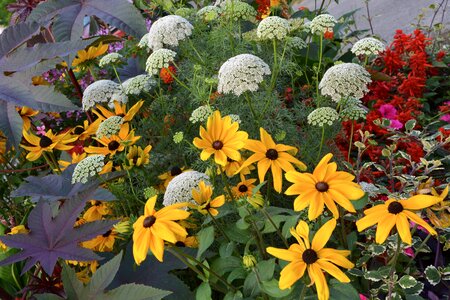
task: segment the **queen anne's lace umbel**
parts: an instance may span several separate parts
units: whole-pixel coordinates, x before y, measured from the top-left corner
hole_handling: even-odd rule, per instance
[[[308,124],[315,126],[324,127],[322,126],[327,125],[331,126],[334,122],[334,121],[338,120],[339,116],[337,112],[334,108],[328,107],[321,107],[316,109],[309,114],[307,118]]]
[[[109,53],[101,58],[99,62],[99,66],[102,68],[106,67],[107,65],[119,63],[123,58],[123,56],[121,54],[117,53]]]
[[[276,39],[281,40],[285,38],[288,33],[290,28],[289,24],[287,20],[277,16],[269,16],[260,22],[257,28],[257,35],[259,39],[264,40],[271,40]]]
[[[252,21],[256,19],[257,12],[252,6],[247,3],[241,1],[235,0],[228,0],[221,4],[222,12],[222,17],[228,20],[235,20],[233,21],[244,20]]]
[[[180,16],[174,15],[169,15],[159,19],[154,23],[150,29],[148,36],[148,45],[153,51],[166,47],[164,46],[175,47],[179,45],[179,41],[183,40],[190,36],[191,36],[193,28],[192,24],[184,18]]]
[[[206,6],[202,8],[196,13],[196,16],[204,21],[208,22],[214,20],[218,18],[221,12],[221,8],[217,6]]]
[[[99,138],[106,137],[108,138],[112,136],[112,135],[116,135],[120,130],[121,126],[123,123],[123,118],[119,116],[112,116],[101,122],[96,132],[96,137]]]
[[[354,98],[351,97],[344,102],[346,103],[342,103],[342,108],[343,108],[339,113],[341,119],[345,121],[348,120],[357,120],[363,118],[367,115],[368,109],[364,107],[361,100]]]
[[[194,110],[191,115],[189,119],[190,122],[194,124],[197,123],[201,122],[205,122],[208,118],[210,116],[214,113],[213,112],[212,108],[208,105],[203,105]]]
[[[331,15],[327,14],[322,14],[317,16],[313,19],[309,25],[312,34],[316,34],[319,35],[323,34],[328,31],[332,31],[334,26],[337,22],[335,18]]]
[[[72,184],[79,183],[87,183],[89,178],[94,176],[100,172],[103,168],[105,164],[104,163],[105,155],[93,155],[85,158],[78,163],[75,168],[73,172],[72,179]]]
[[[361,65],[353,63],[343,63],[330,67],[325,73],[319,84],[319,86],[322,95],[327,95],[331,97],[333,101],[338,102],[342,99],[345,99],[351,97],[358,99],[362,98],[368,90],[367,86],[371,81],[370,74]]]
[[[88,86],[85,90],[83,94],[82,103],[83,110],[87,111],[88,110],[93,107],[97,104],[111,101],[114,94],[121,91],[120,85],[110,80],[97,80]]]
[[[385,49],[385,45],[380,41],[374,38],[368,37],[369,38],[364,38],[356,42],[351,49],[351,52],[358,56],[361,55],[365,55],[367,56],[372,55],[376,55],[381,52]]]
[[[149,44],[148,46],[149,39],[148,37],[149,33],[147,33],[143,35],[139,42],[137,46],[139,47],[137,48],[145,49],[149,49]]]
[[[195,171],[188,171],[180,174],[173,178],[168,185],[166,191],[164,195],[163,205],[166,206],[182,202],[190,202],[195,203],[192,197],[192,189],[198,188],[200,181],[204,181],[207,185],[211,185],[209,179],[207,175],[203,173]]]
[[[219,81],[218,86],[218,92],[225,94],[233,94],[238,96],[247,91],[251,91],[253,92],[258,90],[258,84],[264,80],[263,76],[272,74],[271,73],[269,66],[260,58],[251,54],[240,54],[229,59],[222,65],[219,71],[218,76]]]
[[[152,76],[146,74],[142,74],[134,77],[130,78],[123,82],[122,86],[126,94],[131,95],[138,95],[142,93],[142,92],[146,92],[150,91],[152,87],[156,86],[156,82],[152,77]]]
[[[154,75],[159,73],[162,67],[163,68],[168,68],[170,63],[174,61],[176,54],[177,53],[173,51],[168,49],[159,49],[155,51],[148,57],[148,58],[146,62],[146,70],[149,74]]]

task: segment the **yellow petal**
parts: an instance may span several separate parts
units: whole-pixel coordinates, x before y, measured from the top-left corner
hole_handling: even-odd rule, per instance
[[[272,247],[267,247],[266,249],[267,253],[271,254],[271,255],[283,260],[287,261],[291,261],[298,260],[301,258],[301,254],[300,253],[285,249],[278,248]]]
[[[418,215],[413,212],[406,210],[405,209],[402,213],[404,214],[415,223],[423,227],[429,231],[432,235],[436,235],[437,233],[428,223],[421,219]]]
[[[329,298],[329,290],[325,277],[320,268],[316,263],[315,263],[308,266],[308,273],[312,281],[314,281],[316,288],[317,292],[318,300],[328,300]]]
[[[378,223],[376,234],[376,241],[378,244],[382,244],[386,240],[390,233],[392,229],[396,223],[397,216],[393,214],[387,214]]]
[[[293,284],[303,276],[307,266],[304,262],[298,260],[290,263],[281,271],[280,275],[279,288],[283,290],[284,289],[290,288]]]
[[[413,210],[417,210],[425,208],[433,205],[443,200],[442,198],[428,195],[416,195],[406,200],[401,200],[399,201],[405,209]]]
[[[403,242],[404,242],[410,245],[412,243],[412,239],[410,230],[410,226],[408,221],[406,215],[399,213],[397,216],[396,227],[399,234]]]
[[[332,219],[328,221],[327,221],[316,233],[312,241],[312,249],[316,251],[316,252],[323,248],[328,241],[336,226],[336,219]]]
[[[153,215],[154,211],[155,204],[157,199],[157,195],[154,196],[148,199],[145,205],[144,211],[144,215],[147,216]]]
[[[367,228],[372,226],[377,223],[388,213],[386,209],[382,209],[384,210],[377,211],[373,213],[367,215],[356,222],[356,225],[359,232],[363,231]],[[385,207],[384,203],[383,205],[377,205]]]
[[[164,245],[164,241],[160,238],[158,237],[154,234],[152,234],[152,238],[150,240],[149,247],[151,251],[155,257],[158,261],[163,262]],[[153,232],[154,232],[152,227],[149,229]]]
[[[327,261],[319,259],[316,263],[320,266],[321,270],[322,269],[334,277],[341,282],[345,282],[346,283],[350,282],[350,280],[347,275],[346,275],[337,267],[333,264]]]

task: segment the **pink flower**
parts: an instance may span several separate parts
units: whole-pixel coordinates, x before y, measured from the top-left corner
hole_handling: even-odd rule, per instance
[[[414,257],[414,252],[412,247],[409,247],[404,250],[404,254],[405,254],[410,257]]]
[[[379,111],[381,113],[382,117],[387,119],[391,120],[395,119],[397,115],[397,111],[393,105],[389,104],[385,104],[380,106]]]
[[[40,135],[45,135],[46,133],[45,129],[45,125],[41,125],[43,126],[37,126],[37,134]]]
[[[362,294],[359,294],[359,296],[360,300],[367,300],[370,298],[368,298]]]
[[[442,116],[441,115],[440,120],[450,123],[450,114],[446,114]]]
[[[390,128],[396,129],[400,129],[404,126],[403,125],[400,121],[393,119],[391,119]]]

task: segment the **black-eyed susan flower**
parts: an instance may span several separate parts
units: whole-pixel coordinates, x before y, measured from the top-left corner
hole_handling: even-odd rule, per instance
[[[132,120],[136,114],[137,113],[138,113],[144,102],[143,100],[140,100],[128,110],[126,109],[126,105],[127,104],[116,101],[114,101],[114,112],[111,111],[107,109],[100,105],[95,106],[99,110],[92,110],[93,113],[96,114],[99,119],[103,121],[104,120],[111,117],[116,116],[122,117],[124,122],[128,122]]]
[[[91,206],[89,207],[83,215],[83,219],[89,222],[100,220],[104,217],[103,216],[107,215],[111,213],[111,211],[108,204],[106,202],[91,200],[93,201],[90,201]]]
[[[187,233],[185,229],[174,221],[186,219],[190,213],[179,208],[187,206],[185,202],[167,206],[158,211],[155,210],[156,196],[149,198],[144,209],[144,215],[139,217],[133,225],[133,254],[136,264],[139,265],[145,260],[149,249],[160,262],[163,262],[164,246],[164,240],[173,244],[177,243],[177,236],[186,237]]]
[[[254,165],[250,165],[241,169],[242,164],[245,160],[241,158],[241,160],[240,161],[236,161],[229,158],[227,158],[227,163],[223,168],[223,170],[228,177],[232,177],[235,176],[238,171],[240,175],[246,175],[250,174],[251,170],[255,169]],[[217,174],[221,174],[221,168],[217,168]]]
[[[306,165],[288,152],[290,152],[295,154],[298,150],[294,147],[282,144],[276,144],[270,135],[262,128],[260,128],[260,135],[261,141],[248,139],[244,147],[244,148],[253,152],[255,152],[242,165],[241,169],[257,162],[258,175],[260,182],[263,182],[266,174],[270,167],[273,178],[273,185],[276,192],[281,192],[282,188],[282,179],[283,181],[282,171],[286,172],[296,170],[292,164],[298,165],[302,170],[306,169]]]
[[[153,146],[149,145],[143,149],[139,146],[133,146],[130,147],[126,156],[127,158],[128,163],[127,168],[132,168],[133,166],[137,166],[137,167],[148,164],[150,161],[150,155],[149,153]]]
[[[201,213],[205,215],[209,213],[213,216],[217,216],[218,214],[217,208],[221,207],[225,202],[225,196],[223,195],[218,196],[211,200],[213,191],[211,185],[206,185],[204,181],[200,181],[199,186],[198,184],[198,189],[192,189],[192,196],[196,203],[198,204],[196,208]]]
[[[99,56],[103,55],[108,49],[108,44],[103,45],[101,42],[98,46],[92,46],[87,49],[89,50],[80,50],[77,52],[77,56],[73,61],[71,66],[76,67],[82,64],[85,65],[91,62],[91,61]]]
[[[66,168],[72,164],[76,164],[86,158],[87,154],[85,153],[78,154],[78,153],[73,152],[71,156],[71,161],[60,160],[58,161],[61,171],[65,170]]]
[[[25,131],[29,131],[31,127],[31,117],[36,116],[40,112],[25,106],[23,107],[17,108],[17,110],[21,117],[23,121],[23,130]]]
[[[322,214],[325,204],[332,213],[335,218],[339,218],[339,212],[335,202],[350,212],[356,212],[350,200],[357,200],[364,196],[364,192],[357,183],[352,182],[355,177],[349,173],[341,171],[337,171],[337,165],[335,162],[329,163],[333,155],[328,153],[322,159],[316,167],[313,173],[286,172],[286,179],[293,184],[286,190],[285,194],[290,195],[299,195],[294,201],[294,211],[300,211],[309,206],[308,216],[309,220],[313,220]]]
[[[175,246],[179,247],[198,248],[199,245],[198,240],[196,236],[187,236],[185,237],[181,236],[177,236],[178,241],[175,244]]]
[[[190,168],[189,170],[185,170],[185,167],[174,166],[170,168],[170,170],[158,176],[159,179],[165,182],[163,182],[164,189],[167,188],[168,185],[173,178],[181,173],[186,171],[190,171]]]
[[[431,190],[432,195],[443,199],[435,205],[426,209],[426,213],[428,218],[433,225],[438,228],[442,228],[442,229],[450,227],[450,201],[444,201],[448,194],[449,186],[447,185],[440,195],[433,187]]]
[[[11,228],[7,228],[4,232],[4,234],[12,235],[19,234],[26,234],[30,231],[23,225],[18,225]],[[0,249],[4,251],[8,249],[8,245],[7,247],[3,242],[0,241]]]
[[[92,137],[96,132],[102,120],[101,119],[97,119],[93,122],[91,123],[90,124],[88,120],[84,120],[83,125],[79,125],[73,128],[72,130],[72,134],[76,136],[77,136],[78,140],[84,141]]]
[[[69,150],[73,148],[73,146],[67,144],[74,142],[77,138],[67,133],[68,132],[57,135],[53,134],[52,130],[48,130],[43,136],[39,137],[27,131],[23,131],[23,135],[25,139],[30,145],[25,145],[21,144],[21,147],[25,149],[30,152],[26,155],[26,159],[30,161],[34,161],[38,159],[42,156],[43,152],[51,152],[55,149],[60,150]]]
[[[92,249],[90,250],[101,252],[109,252],[113,250],[115,242],[118,237],[118,233],[115,229],[114,227],[101,235],[99,235],[92,239],[88,241],[82,242],[82,246],[85,248]]]
[[[386,240],[394,226],[395,226],[403,242],[411,245],[412,241],[410,226],[408,219],[428,230],[430,234],[435,235],[437,234],[433,228],[419,216],[414,212],[434,205],[442,200],[442,198],[428,195],[417,195],[409,198],[400,200],[390,199],[385,202],[385,203],[374,206],[364,211],[365,216],[356,222],[356,224],[358,231],[362,231],[367,228],[377,224],[376,236],[375,239],[377,243],[381,244]]]
[[[255,187],[254,183],[256,182],[256,179],[250,178],[251,179],[246,179],[243,177],[241,177],[241,180],[236,186],[232,187],[231,191],[232,191],[234,197],[238,198],[245,197],[251,197],[253,194],[253,188]]]
[[[222,166],[226,166],[228,158],[237,161],[241,160],[241,155],[239,151],[245,144],[248,138],[248,134],[243,131],[238,131],[240,125],[236,122],[233,122],[229,116],[221,117],[220,111],[215,111],[212,116],[208,117],[206,130],[202,125],[200,128],[200,138],[196,137],[193,142],[196,147],[202,150],[200,157],[203,160],[207,160],[212,155],[214,155],[214,159],[216,163]]]
[[[101,138],[95,138],[95,140],[99,142],[102,146],[98,147],[94,146],[90,146],[84,149],[87,153],[99,154],[107,156],[108,155],[112,156],[119,152],[124,151],[125,147],[133,145],[136,141],[140,139],[140,136],[134,136],[134,130],[130,130],[129,123],[125,123],[121,125],[121,129],[117,135],[113,135],[109,137],[105,136]]]
[[[329,290],[324,273],[325,272],[331,275],[341,282],[350,282],[350,280],[337,266],[343,267],[349,269],[354,267],[353,263],[349,261],[346,257],[350,255],[350,251],[346,250],[338,250],[330,248],[324,248],[336,226],[336,220],[332,219],[327,222],[318,230],[310,243],[309,234],[309,228],[306,222],[300,221],[296,228],[291,228],[291,233],[298,242],[293,244],[287,249],[283,249],[271,247],[266,248],[268,253],[280,259],[291,262],[281,271],[279,285],[280,290],[289,288],[304,275],[307,270],[312,285],[314,283],[316,287],[318,299],[323,300],[329,299]]]

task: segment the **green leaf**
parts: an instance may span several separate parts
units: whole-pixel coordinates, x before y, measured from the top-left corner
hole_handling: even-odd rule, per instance
[[[261,261],[257,263],[256,267],[258,271],[261,281],[268,281],[271,279],[272,279],[275,267],[275,259],[273,258],[265,261]]]
[[[247,275],[247,271],[246,271],[241,267],[234,269],[229,275],[227,279],[231,284],[234,280],[239,279],[245,279]]]
[[[74,270],[65,263],[64,263],[62,267],[63,267],[62,272],[62,279],[64,286],[64,290],[69,300],[70,299],[78,299],[78,293],[83,291],[84,287],[82,283],[79,281],[76,275]]]
[[[0,120],[0,130],[4,133],[7,138],[7,144],[8,148],[13,146],[18,149],[22,136],[23,121],[18,112],[17,112],[13,103],[9,103],[0,100],[0,110],[3,114]]]
[[[145,21],[137,8],[130,2],[121,0],[50,0],[41,3],[33,10],[28,19],[32,21],[43,22],[47,22],[56,17],[52,26],[52,31],[58,41],[65,41],[78,39],[82,36],[85,16],[96,16],[110,25],[114,26],[131,35],[138,37],[143,36],[146,32]]]
[[[65,299],[55,294],[47,293],[43,293],[45,294],[35,294],[34,297],[38,300],[58,300]]]
[[[336,280],[337,279],[333,279],[331,280],[330,281],[330,299],[337,300],[358,300],[360,299],[359,294],[356,290],[351,284],[347,283],[342,283]]]
[[[199,245],[197,255],[197,259],[199,259],[204,252],[208,249],[213,242],[214,240],[214,229],[213,225],[208,227],[204,228],[199,232],[197,236]]]
[[[370,280],[376,282],[382,280],[383,278],[379,272],[377,271],[368,271],[364,274],[364,278],[368,280]]]
[[[242,300],[243,298],[243,296],[241,292],[239,291],[235,292],[231,291],[229,292],[225,295],[224,300]]]
[[[197,288],[196,293],[196,299],[199,300],[207,300],[212,299],[212,293],[210,285],[206,282],[204,282]]]
[[[409,120],[405,123],[405,127],[406,131],[410,131],[414,128],[416,124],[416,120],[412,119],[410,120]]]
[[[410,288],[414,287],[417,283],[417,280],[413,277],[409,275],[405,275],[403,276],[402,276],[398,282],[398,283],[403,289]]]
[[[366,192],[363,197],[357,200],[351,202],[356,210],[359,210],[365,207],[367,204],[369,200],[368,198],[368,194]]]
[[[424,284],[420,282],[416,282],[418,283],[414,286],[410,288],[407,288],[403,290],[406,295],[419,295],[422,291],[424,287]]]
[[[278,298],[290,296],[288,295],[295,289],[285,289],[283,290],[279,289],[279,284],[278,280],[274,279],[273,279],[269,281],[263,281],[262,284],[262,290],[271,297]]]
[[[223,244],[220,246],[219,251],[220,257],[224,258],[229,257],[231,256],[235,248],[235,243],[233,242],[228,242],[230,243]]]
[[[230,257],[224,258],[220,258],[220,257],[214,260],[211,265],[211,268],[220,275],[230,272],[237,268],[241,267],[241,260],[236,257],[232,256]]]
[[[122,257],[122,252],[117,255],[99,268],[93,275],[89,283],[89,293],[94,293],[95,294],[103,292],[108,286],[112,281],[119,268]]]
[[[431,265],[429,265],[425,270],[425,274],[426,278],[430,284],[434,286],[438,284],[441,280],[441,275],[440,273],[435,266]]]
[[[103,297],[104,300],[124,300],[128,299],[137,300],[158,300],[163,298],[171,294],[171,292],[140,284],[129,283],[131,284],[125,284],[121,286],[106,293]]]
[[[386,246],[377,244],[371,244],[367,249],[372,256],[380,255],[384,253],[386,250]]]
[[[272,221],[274,222],[277,227],[276,229],[268,219],[265,220],[265,223],[264,228],[262,232],[263,234],[267,233],[271,233],[276,232],[277,228],[279,228],[280,227],[280,223],[285,221],[290,218],[290,216],[278,215],[273,215],[275,216],[271,216]]]
[[[243,291],[245,296],[253,298],[259,293],[260,289],[258,283],[257,278],[254,272],[250,272],[252,273],[249,273],[244,282],[244,284]]]

